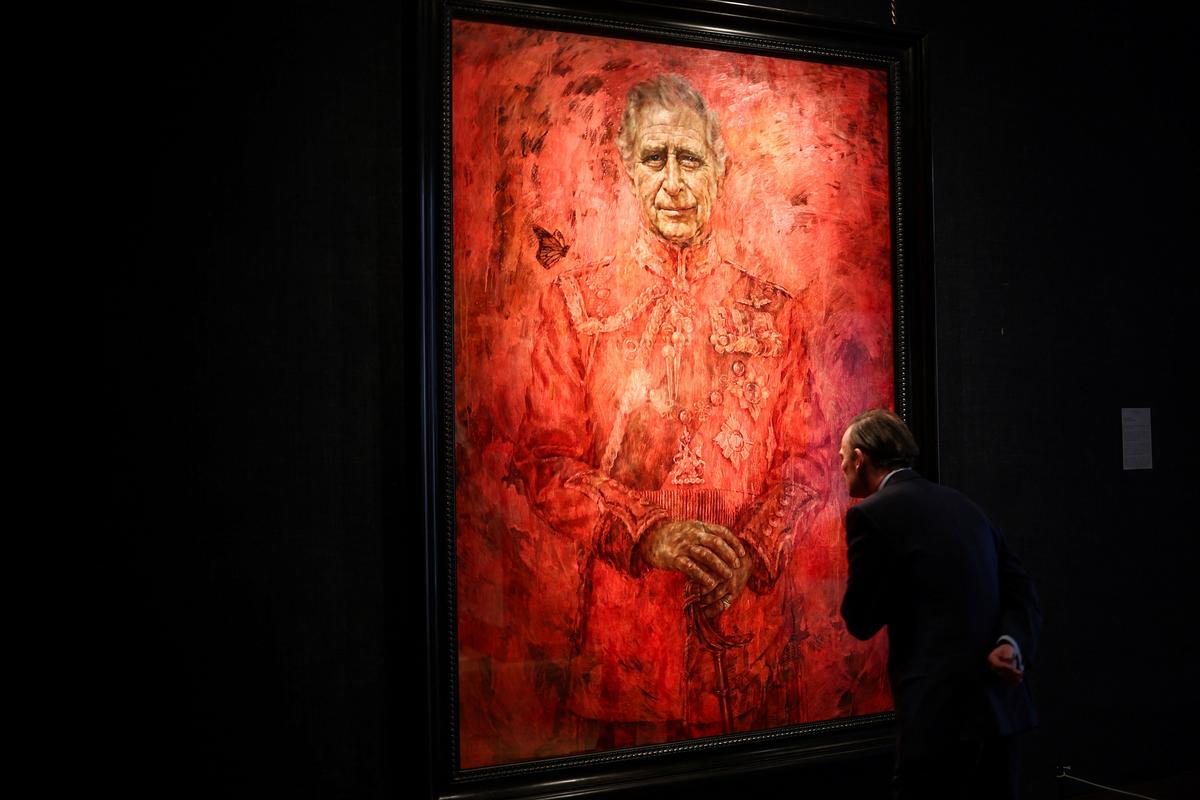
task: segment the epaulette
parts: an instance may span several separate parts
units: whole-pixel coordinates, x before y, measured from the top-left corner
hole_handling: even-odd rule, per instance
[[[599,319],[590,316],[587,311],[579,281],[586,281],[596,273],[611,266],[613,257],[574,266],[560,274],[553,282],[562,294],[573,328],[581,334],[592,335],[611,332],[627,326],[652,303],[666,294],[669,288],[663,283],[655,283],[645,288],[629,303],[617,313]]]
[[[753,281],[781,294],[790,299],[794,297],[793,293],[783,286],[773,281],[764,278],[750,271],[736,263],[727,259],[723,259],[724,263],[736,271]]]

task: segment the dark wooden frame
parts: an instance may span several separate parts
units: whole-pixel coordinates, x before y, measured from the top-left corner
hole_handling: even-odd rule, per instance
[[[429,745],[432,788],[436,797],[561,797],[629,790],[656,793],[699,779],[747,775],[802,764],[819,767],[882,754],[891,747],[891,713],[646,747],[464,770],[458,764],[453,428],[453,367],[450,179],[450,24],[454,19],[469,19],[888,69],[889,83],[896,407],[925,446],[921,467],[932,478],[937,474],[936,388],[934,384],[932,234],[929,160],[923,73],[923,38],[917,32],[837,23],[794,12],[717,0],[683,3],[610,2],[581,4],[492,1],[423,0],[418,11],[412,58],[416,81],[407,91],[414,100],[399,117],[408,128],[404,139],[412,174],[404,207],[417,218],[405,221],[419,259],[420,291],[405,306],[418,312],[417,324],[404,326],[420,340],[392,350],[416,355],[400,383],[418,376],[417,385],[404,390],[421,419],[419,446],[421,514],[426,550]],[[390,439],[410,446],[418,438],[406,435]],[[414,521],[410,508],[404,519],[408,530]],[[410,463],[411,451],[395,461]],[[400,513],[384,515],[399,524]]]

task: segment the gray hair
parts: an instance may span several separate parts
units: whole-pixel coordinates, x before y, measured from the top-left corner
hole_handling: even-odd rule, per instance
[[[633,86],[629,91],[622,119],[622,125],[617,140],[617,147],[627,169],[631,171],[636,160],[635,147],[639,132],[640,112],[648,106],[655,105],[665,109],[686,108],[693,110],[705,121],[707,144],[716,162],[717,176],[724,176],[727,154],[716,115],[708,107],[704,99],[687,80],[677,74],[662,74]]]
[[[850,424],[848,443],[851,447],[861,449],[877,466],[889,469],[913,466],[919,455],[919,448],[910,430],[896,414],[886,409],[873,409],[857,415]]]

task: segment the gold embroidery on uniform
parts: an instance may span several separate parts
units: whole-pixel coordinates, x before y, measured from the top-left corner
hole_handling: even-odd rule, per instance
[[[774,318],[770,313],[749,309],[714,306],[709,309],[713,332],[710,336],[710,343],[719,354],[739,353],[769,357],[779,357],[783,351],[783,336],[774,326]],[[751,299],[745,304],[752,306],[755,301]]]
[[[752,369],[730,383],[730,389],[733,394],[738,397],[741,408],[747,411],[753,420],[757,421],[763,402],[770,394],[765,384],[766,377]]]
[[[646,287],[629,303],[617,313],[600,319],[590,316],[585,307],[581,288],[573,275],[562,275],[556,281],[566,303],[572,326],[575,330],[584,335],[594,335],[616,331],[626,327],[652,303],[664,297],[668,288],[661,284],[657,284]]]
[[[689,430],[685,429],[680,438],[680,447],[677,453],[673,458],[674,464],[669,477],[672,484],[681,485],[692,485],[704,482],[703,471],[705,463],[701,455],[701,444],[698,442],[692,447],[693,433]]]
[[[722,450],[723,455],[736,466],[749,458],[750,449],[753,443],[744,429],[742,422],[733,415],[723,421],[721,430],[713,440]]]

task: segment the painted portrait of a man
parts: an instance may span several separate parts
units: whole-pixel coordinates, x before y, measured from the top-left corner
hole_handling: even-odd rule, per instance
[[[837,587],[844,574],[836,531],[845,505],[836,483],[836,432],[851,409],[890,403],[892,391],[886,77],[878,71],[472,23],[455,23],[453,124],[457,558],[461,756],[465,767],[770,728],[888,709],[880,645],[855,643],[836,620]]]

